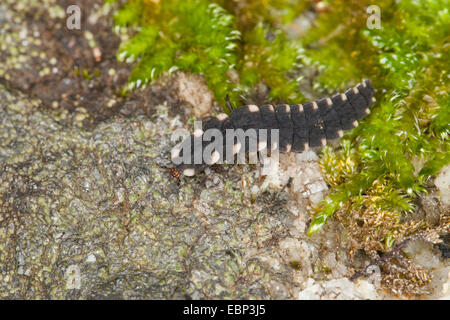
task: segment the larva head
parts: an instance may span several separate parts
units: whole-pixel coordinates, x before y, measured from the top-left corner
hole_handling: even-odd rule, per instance
[[[173,178],[178,179],[179,179],[180,175],[180,172],[177,170],[179,169],[173,168],[170,170],[170,174]]]

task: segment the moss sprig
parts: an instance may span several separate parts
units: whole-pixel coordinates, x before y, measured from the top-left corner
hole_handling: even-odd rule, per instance
[[[449,0],[430,0],[421,2],[405,0],[400,2],[386,1],[377,2],[382,12],[382,29],[368,29],[365,25],[365,7],[371,3],[362,1],[350,1],[345,6],[339,1],[329,1],[329,10],[318,18],[318,28],[312,30],[303,41],[312,47],[307,52],[316,63],[321,66],[321,74],[318,79],[318,85],[326,88],[341,87],[358,82],[361,75],[372,78],[378,90],[376,95],[378,100],[370,117],[349,135],[354,152],[358,154],[357,173],[346,176],[335,171],[335,164],[348,156],[348,142],[341,143],[341,151],[331,155],[326,148],[321,159],[321,167],[330,185],[334,187],[331,194],[326,198],[318,209],[309,229],[310,235],[319,230],[335,212],[347,205],[349,210],[353,212],[358,208],[358,199],[370,195],[377,198],[379,212],[408,213],[414,210],[414,198],[425,192],[428,179],[450,162],[448,138],[450,126],[450,102],[448,93],[449,39],[448,35],[449,25]],[[397,236],[391,232],[389,244],[395,243]]]
[[[235,2],[229,1],[190,0],[186,1],[166,0],[162,1],[128,0],[121,5],[115,17],[116,24],[120,27],[128,27],[136,33],[122,44],[118,56],[120,60],[135,64],[130,79],[130,89],[144,86],[156,80],[164,73],[170,73],[179,70],[203,75],[208,86],[214,94],[217,102],[225,108],[225,98],[228,93],[233,106],[238,107],[245,101],[255,86],[260,83],[269,88],[268,101],[283,102],[303,102],[303,96],[298,90],[298,70],[301,61],[302,51],[298,42],[287,38],[283,32],[276,28],[291,20],[306,7],[305,3],[293,6],[294,2],[285,0],[272,0],[261,3],[251,0]],[[286,11],[287,6],[292,9]]]

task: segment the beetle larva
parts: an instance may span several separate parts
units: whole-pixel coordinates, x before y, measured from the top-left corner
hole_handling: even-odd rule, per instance
[[[369,80],[363,80],[363,82],[354,87],[347,90],[343,93],[333,95],[331,98],[322,98],[317,101],[291,105],[283,104],[275,106],[269,105],[258,106],[254,105],[245,105],[232,111],[230,115],[222,114],[204,120],[202,130],[198,130],[192,135],[183,141],[182,145],[190,150],[189,160],[179,164],[173,170],[177,175],[192,176],[201,171],[207,166],[225,159],[229,149],[225,146],[226,129],[241,129],[245,131],[249,129],[267,129],[267,136],[257,135],[257,150],[252,150],[249,142],[245,141],[245,152],[252,152],[259,151],[266,146],[273,146],[270,132],[274,129],[278,129],[278,149],[281,153],[292,152],[300,153],[310,148],[324,146],[328,140],[333,140],[343,136],[343,130],[350,130],[358,125],[358,121],[370,113],[369,108],[375,101],[373,88]],[[195,149],[202,149],[212,142],[204,140],[204,133],[209,129],[216,129],[223,135],[223,152],[214,151],[211,155],[209,163],[194,161]],[[232,142],[232,153],[233,157],[243,147],[238,139]],[[175,150],[173,157],[181,159],[185,148]]]

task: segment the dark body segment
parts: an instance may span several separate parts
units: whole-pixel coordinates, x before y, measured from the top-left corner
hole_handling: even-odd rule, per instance
[[[202,121],[202,127],[203,131],[205,131],[209,129],[217,129],[221,131],[223,130],[223,126],[226,121],[229,121],[229,119],[227,115],[225,114],[220,114],[217,116],[208,118]]]
[[[267,140],[266,145],[268,150],[272,149],[276,147],[278,148],[278,146],[272,146],[272,138],[271,140],[272,134],[271,129],[278,129],[278,122],[273,105],[264,105],[260,107],[260,111],[263,124],[262,129],[267,129]],[[264,139],[260,139],[260,141],[258,142],[260,142]]]
[[[317,101],[317,104],[319,108],[320,114],[321,119],[324,132],[325,132],[326,140],[332,140],[337,138],[342,137],[342,128],[339,116],[333,106],[333,101],[329,98],[325,98]],[[323,140],[320,141],[323,143]]]
[[[326,143],[325,133],[322,120],[321,120],[319,108],[317,102],[308,102],[303,105],[304,110],[308,129],[308,143],[309,147],[317,147],[322,146]]]
[[[230,115],[230,120],[234,129],[241,129],[246,130],[252,128],[260,128],[263,124],[259,107],[252,105],[246,105],[242,107],[234,110]]]
[[[290,152],[292,147],[293,133],[293,124],[291,118],[290,107],[286,104],[282,104],[284,105],[279,105],[275,107],[275,112],[278,123],[279,135],[279,151],[283,153]]]
[[[335,94],[331,99],[335,110],[339,117],[341,124],[342,130],[348,130],[353,128],[356,126],[355,122],[356,118],[356,114],[353,107],[349,103],[346,95],[342,94]]]
[[[324,119],[332,109],[332,101],[328,98],[323,98],[316,101],[316,104],[319,110],[320,117],[323,121]]]
[[[271,105],[263,105],[260,109],[261,116],[263,124],[262,128],[273,129],[278,128],[278,123],[277,118],[275,112],[275,108]]]
[[[306,127],[306,119],[303,107],[303,105],[299,104],[294,104],[290,106],[291,114],[291,120],[295,129],[296,128]]]
[[[307,129],[305,113],[302,104],[295,104],[290,106],[291,112],[291,119],[294,127],[293,134],[292,148],[291,151],[296,153],[302,152],[306,150],[308,146],[308,129]]]
[[[368,107],[369,106],[372,104],[373,93],[373,89],[370,89],[368,82],[365,82],[363,86],[363,84],[358,84],[356,88],[357,88],[360,93],[364,98]]]
[[[354,109],[354,113],[356,116],[356,120],[362,119],[366,114],[365,109],[366,111],[367,105],[366,101],[363,95],[359,93],[359,90],[355,87],[356,88],[346,90],[345,94],[347,97],[349,103],[352,107]]]
[[[314,127],[310,127],[309,130],[309,147],[314,148],[312,147],[317,147],[324,146],[326,143],[326,138],[324,129],[323,125],[317,123]]]
[[[342,128],[340,118],[335,108],[331,99],[327,98],[325,99],[320,99],[317,103],[319,109],[323,127],[325,132],[326,140],[332,140],[343,136]]]

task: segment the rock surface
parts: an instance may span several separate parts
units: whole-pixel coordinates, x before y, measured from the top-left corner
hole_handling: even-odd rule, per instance
[[[450,210],[450,165],[448,165],[442,169],[436,178],[434,183],[439,190],[440,192],[441,203],[446,206],[447,210]]]
[[[285,204],[287,193],[253,193],[248,189],[256,183],[256,171],[246,166],[233,166],[225,173],[214,173],[178,183],[171,178],[166,169],[159,167],[156,160],[170,148],[170,133],[180,124],[167,118],[167,106],[159,106],[160,113],[151,120],[145,117],[106,121],[91,131],[81,130],[75,117],[69,125],[59,123],[55,114],[39,110],[39,102],[12,93],[0,87],[0,134],[1,263],[0,294],[2,298],[188,298],[293,298],[295,290],[301,288],[303,279],[313,275],[317,251],[315,243],[297,238],[304,232],[307,210],[290,212]],[[297,271],[289,265],[293,259],[300,260],[303,267]],[[242,179],[247,180],[247,187],[242,188]],[[205,187],[208,181],[214,181],[209,188]]]
[[[156,85],[125,98],[118,98],[115,93],[126,80],[129,70],[117,64],[114,54],[118,39],[104,32],[110,29],[108,14],[96,1],[90,1],[85,11],[89,30],[77,33],[65,33],[52,26],[62,25],[67,1],[8,0],[0,5],[0,22],[4,23],[0,38],[0,299],[225,299],[381,299],[386,297],[375,278],[362,278],[355,282],[347,280],[356,270],[346,257],[344,229],[331,218],[322,231],[310,238],[306,236],[312,206],[325,196],[327,188],[319,169],[317,154],[281,155],[279,170],[263,177],[256,166],[232,166],[207,169],[205,174],[181,181],[174,180],[165,167],[172,143],[171,132],[183,127],[184,106],[178,102],[184,99],[194,107],[193,114],[202,115],[211,111],[211,96],[207,94],[196,97],[189,78],[184,80],[184,97],[174,96],[167,87]],[[433,246],[412,243],[409,249],[412,257],[433,270],[433,298],[445,299],[449,296],[449,264]],[[89,71],[85,78],[73,75],[73,67],[79,62]],[[448,169],[435,182],[445,197]],[[26,12],[36,10],[35,21],[26,21]],[[94,53],[103,52],[99,63]],[[91,78],[97,67],[101,74]],[[291,176],[291,186],[285,186]]]
[[[339,226],[332,221],[316,236],[308,238],[305,233],[309,218],[308,207],[316,201],[314,193],[298,193],[299,184],[290,188],[292,195],[269,184],[265,193],[259,186],[258,170],[250,166],[232,166],[220,173],[213,170],[189,180],[177,182],[158,164],[170,148],[170,134],[181,124],[167,117],[167,106],[158,106],[160,112],[152,119],[142,116],[130,119],[113,119],[99,125],[92,131],[81,130],[74,118],[71,125],[61,124],[53,113],[39,110],[39,102],[0,88],[0,201],[1,205],[0,236],[0,297],[5,298],[137,298],[166,299],[175,298],[334,299],[377,299],[384,296],[370,280],[362,279],[355,283],[346,279],[354,272],[346,260]],[[432,251],[416,250],[416,256],[425,264],[433,262],[437,277],[435,297],[443,298],[448,292],[448,267]],[[303,188],[322,181],[313,156],[302,171]],[[288,176],[282,169],[291,157],[281,158],[280,179],[286,180]]]

